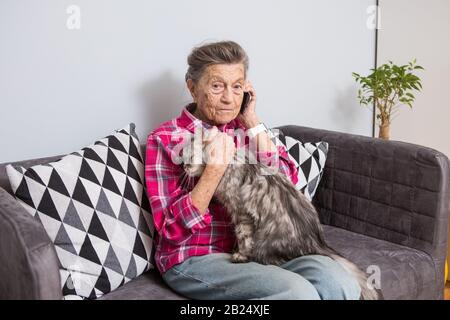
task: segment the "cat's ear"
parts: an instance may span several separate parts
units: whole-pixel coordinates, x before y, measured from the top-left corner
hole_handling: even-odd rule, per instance
[[[193,147],[194,147],[193,138],[189,136],[183,141],[182,146],[181,154],[182,156],[182,160],[184,164],[190,163],[192,161]]]
[[[205,130],[204,135],[204,141],[207,142],[213,140],[216,135],[217,135],[219,131],[217,127],[215,126],[212,127],[212,128]]]
[[[183,149],[183,163],[186,164],[193,165],[202,164],[203,154],[203,148],[202,141],[193,135],[187,140]]]

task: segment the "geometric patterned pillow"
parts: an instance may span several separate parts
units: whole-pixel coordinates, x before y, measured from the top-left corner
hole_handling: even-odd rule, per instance
[[[153,221],[145,191],[143,158],[139,141],[135,131],[135,125],[131,123],[125,127],[85,148],[67,155],[52,163],[37,165],[27,169],[20,166],[7,165],[6,169],[12,189],[16,198],[34,218],[41,222],[55,246],[60,265],[60,271],[62,292],[65,299],[95,299],[115,289],[153,267]]]
[[[298,170],[298,182],[295,187],[302,192],[311,201],[314,196],[320,181],[322,178],[329,147],[328,143],[322,141],[314,143],[304,143],[292,137],[281,134],[277,138],[283,143],[287,150],[290,159],[294,161]]]

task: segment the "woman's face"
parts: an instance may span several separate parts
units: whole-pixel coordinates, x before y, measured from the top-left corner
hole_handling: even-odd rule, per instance
[[[213,125],[220,125],[228,123],[237,117],[239,113],[243,98],[243,91],[245,83],[245,73],[243,64],[217,64],[208,66],[197,84],[193,84],[192,80],[188,80],[188,86],[197,104],[197,108],[194,114],[201,120]]]

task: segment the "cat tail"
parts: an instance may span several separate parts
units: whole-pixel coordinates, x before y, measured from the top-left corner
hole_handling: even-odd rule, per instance
[[[384,299],[381,291],[374,288],[369,288],[367,275],[361,270],[353,263],[343,257],[327,244],[323,236],[323,232],[319,232],[318,247],[320,248],[317,253],[323,255],[328,256],[337,262],[351,275],[356,279],[361,289],[360,300],[380,300]]]
[[[379,300],[383,299],[382,295],[380,291],[374,288],[368,288],[368,280],[366,274],[361,270],[353,263],[336,253],[332,248],[329,247],[321,253],[328,256],[337,262],[354,277],[357,281],[361,289],[361,293],[360,300]]]

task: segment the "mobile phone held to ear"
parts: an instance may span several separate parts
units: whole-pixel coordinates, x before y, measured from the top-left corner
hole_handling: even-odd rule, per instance
[[[241,115],[244,112],[248,105],[251,99],[250,93],[248,92],[244,92],[243,102],[242,103],[240,111]]]

